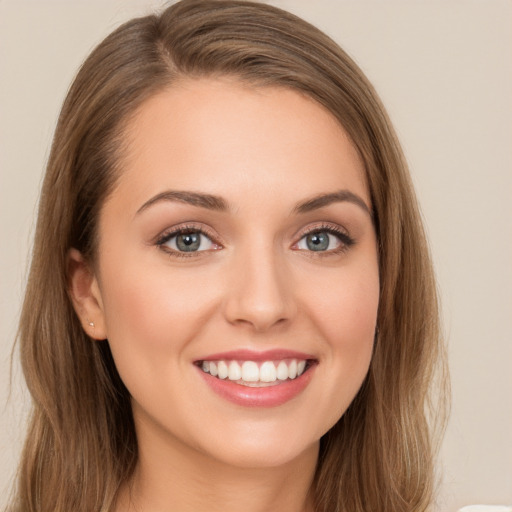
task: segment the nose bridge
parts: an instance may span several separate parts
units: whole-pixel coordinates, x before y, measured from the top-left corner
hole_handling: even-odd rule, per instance
[[[227,319],[232,323],[238,323],[251,324],[256,331],[263,331],[277,324],[291,319],[295,311],[295,304],[293,298],[293,289],[283,256],[273,245],[271,241],[260,240],[258,244],[253,244],[235,251],[234,260],[231,266],[225,311]]]

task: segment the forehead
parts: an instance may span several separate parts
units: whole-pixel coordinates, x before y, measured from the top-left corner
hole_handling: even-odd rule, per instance
[[[147,100],[130,119],[124,130],[125,142],[121,158],[121,171],[118,188],[128,187],[140,197],[139,202],[162,189],[205,190],[218,195],[241,194],[281,194],[285,190],[292,194],[309,196],[342,188],[351,188],[369,202],[364,166],[356,149],[337,119],[321,105],[295,90],[278,87],[254,87],[228,78],[183,80]]]

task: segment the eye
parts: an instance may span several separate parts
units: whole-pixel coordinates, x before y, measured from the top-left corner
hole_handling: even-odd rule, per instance
[[[209,236],[201,230],[196,228],[182,228],[164,234],[157,242],[157,245],[171,252],[180,253],[192,253],[220,249],[219,245],[213,242]]]
[[[354,240],[348,235],[342,231],[333,227],[320,227],[322,228],[317,228],[305,234],[297,243],[295,247],[296,249],[314,252],[325,252],[338,253],[347,249],[354,244]]]
[[[307,234],[299,241],[297,245],[298,249],[307,250],[318,252],[319,251],[326,251],[330,250],[335,249],[341,245],[340,240],[334,235],[326,231],[320,231]]]

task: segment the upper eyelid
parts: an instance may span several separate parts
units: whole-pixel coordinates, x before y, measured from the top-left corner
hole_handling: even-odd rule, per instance
[[[194,223],[185,223],[181,225],[174,226],[163,231],[156,237],[154,242],[158,245],[161,245],[167,242],[167,241],[180,234],[189,231],[195,231],[199,232],[209,238],[213,242],[219,245],[223,245],[223,243],[218,235],[203,225],[197,225]]]
[[[343,234],[348,237],[352,238],[348,230],[344,227],[336,223],[328,222],[323,221],[323,222],[316,223],[305,228],[298,230],[294,236],[297,241],[309,234],[317,232],[325,231],[329,231],[333,232],[337,234]]]
[[[197,231],[208,237],[213,242],[221,246],[225,246],[225,243],[217,232],[202,223],[190,222],[186,222],[166,229],[155,237],[154,242],[158,245],[162,245],[175,236],[188,231]],[[353,238],[347,229],[337,223],[326,221],[320,221],[296,231],[292,238],[294,241],[292,245],[296,244],[304,237],[312,233],[324,231],[328,231],[338,235],[342,234],[351,239]]]
[[[348,234],[345,229],[342,228],[338,226],[332,225],[327,225],[316,226],[308,228],[307,228],[300,233],[303,233],[299,236],[303,236],[311,233],[325,231],[329,231],[340,232]]]

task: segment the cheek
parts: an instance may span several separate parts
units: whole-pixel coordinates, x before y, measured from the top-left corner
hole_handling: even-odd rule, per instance
[[[113,350],[129,347],[132,354],[136,351],[143,360],[161,356],[165,353],[180,351],[201,329],[213,306],[215,285],[199,270],[183,272],[178,272],[162,263],[162,256],[158,255],[156,264],[153,258],[129,258],[125,255],[124,259],[116,258],[111,265],[105,261],[105,278],[102,288],[106,291],[103,295],[108,337]]]
[[[315,331],[322,334],[322,362],[324,370],[316,373],[323,393],[317,403],[318,409],[324,411],[326,420],[324,431],[331,427],[344,413],[356,395],[368,371],[372,355],[379,300],[379,282],[377,265],[373,264],[359,268],[349,267],[336,272],[336,276],[324,276],[316,281],[316,293],[310,295],[309,306],[310,318],[313,319]]]
[[[347,355],[368,352],[373,342],[376,325],[379,296],[379,280],[376,265],[372,265],[355,272],[348,268],[336,276],[324,279],[323,286],[317,287],[317,291],[311,302],[315,304],[313,317],[315,318],[318,329],[322,331],[332,350],[342,349]]]

